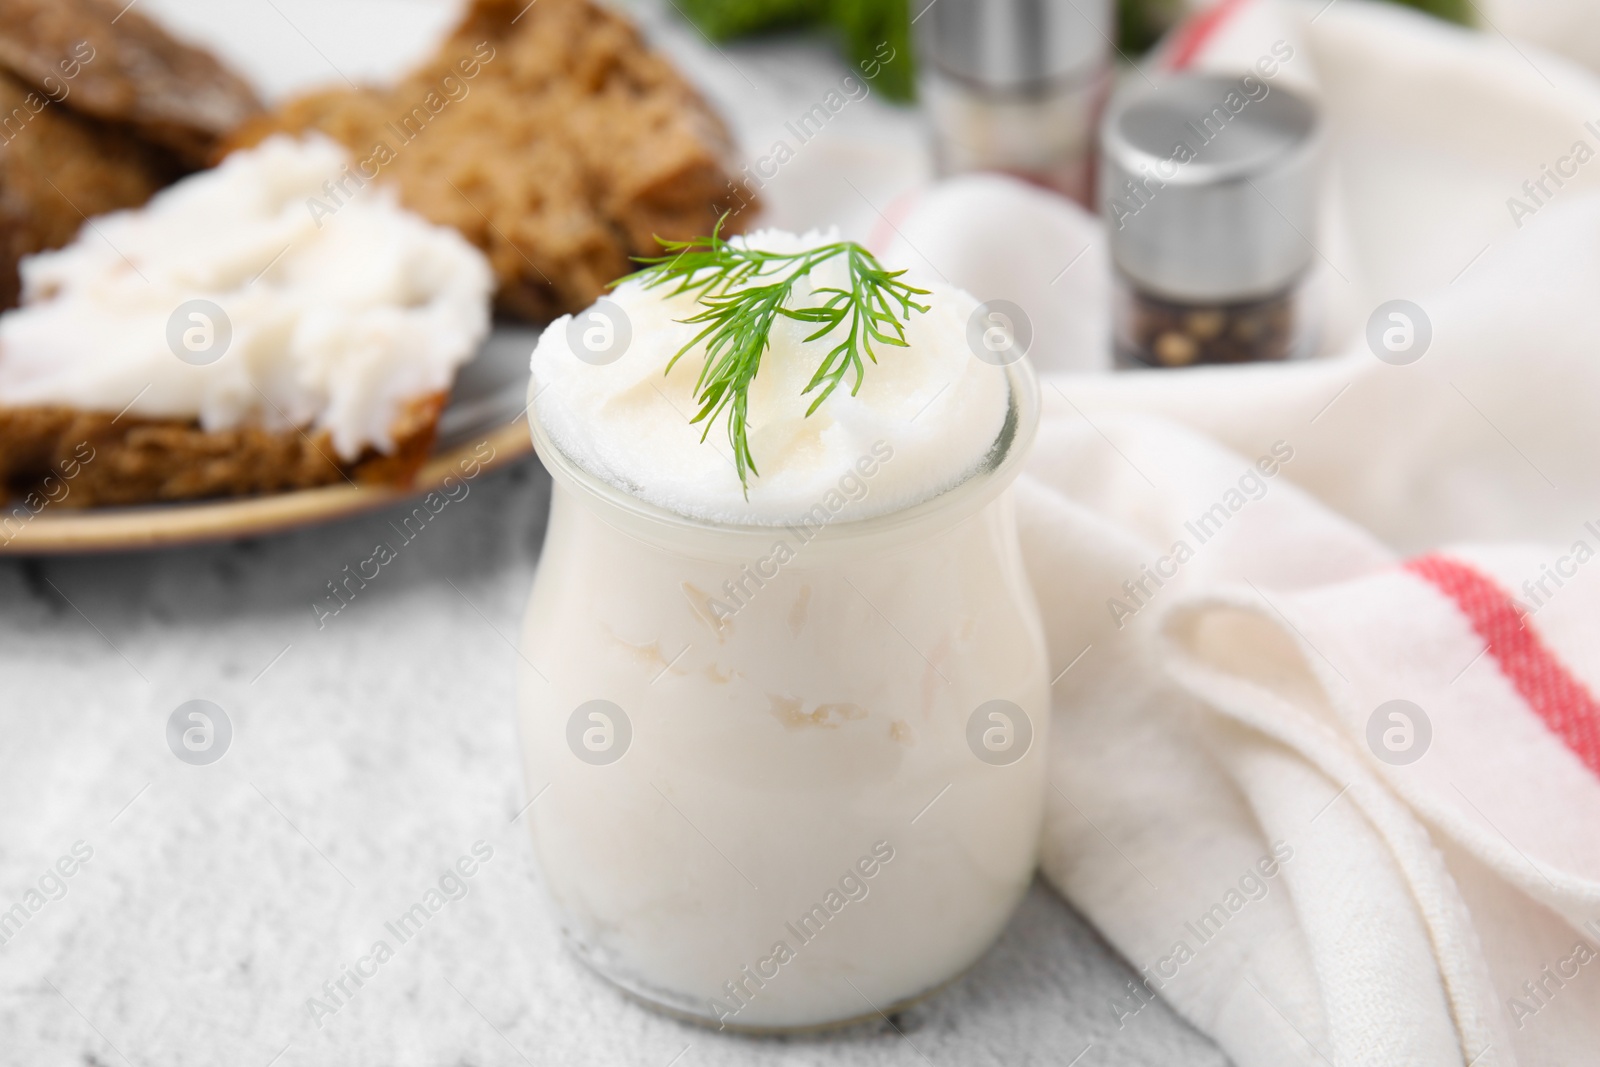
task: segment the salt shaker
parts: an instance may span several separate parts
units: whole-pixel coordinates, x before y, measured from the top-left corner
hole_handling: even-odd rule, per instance
[[[942,173],[988,170],[1007,172],[1054,189],[1088,205],[1092,193],[1094,132],[1109,87],[1113,12],[1111,0],[936,0],[917,15],[919,92],[932,119],[937,160]]]
[[[1209,74],[1178,75],[1154,87],[1139,86],[1112,102],[1103,123],[1100,201],[1108,229],[1115,272],[1114,336],[1119,365],[1164,367],[1288,360],[1309,355],[1315,343],[1315,248],[1324,124],[1314,100],[1253,73],[1232,77]]]

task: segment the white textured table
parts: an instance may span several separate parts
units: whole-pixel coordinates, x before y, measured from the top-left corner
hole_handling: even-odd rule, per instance
[[[636,1064],[645,1067],[778,1064],[1224,1064],[1222,1055],[1157,1003],[1119,1025],[1113,1010],[1133,975],[1058,896],[1037,886],[997,947],[954,988],[893,1020],[820,1039],[751,1041],[661,1019],[625,1000],[566,954],[544,905],[521,812],[526,798],[516,755],[511,647],[538,554],[550,482],[533,459],[478,480],[322,629],[311,606],[334,578],[392,536],[389,512],[262,541],[159,554],[0,563],[0,1061],[5,1067],[397,1065]],[[234,54],[271,90],[328,76],[327,63],[369,76],[386,38],[424,37],[448,19],[423,2],[192,4],[150,1],[149,9]],[[729,110],[753,155],[781,133],[782,117],[820,96],[845,73],[822,47],[768,44],[714,51],[649,8],[644,17]],[[788,167],[790,187],[850,151],[849,132],[915,150],[914,119],[865,100],[840,119],[837,141]],[[165,734],[170,713],[192,698],[224,708],[234,734],[221,760],[201,767],[175,759]],[[386,928],[479,841],[494,853],[419,932],[401,945]],[[331,1015],[307,1008],[382,938],[395,952]],[[859,184],[840,197],[861,224],[879,192]],[[782,185],[773,188],[774,209],[793,214]]]
[[[550,481],[534,459],[478,480],[320,631],[310,606],[334,576],[392,534],[385,512],[311,531],[225,547],[82,560],[0,561],[0,909],[16,905],[79,840],[93,855],[0,948],[0,1064],[33,1067],[101,1065],[251,1067],[312,1065],[715,1064],[1065,1064],[1089,1047],[1080,1064],[1222,1064],[1222,1057],[1159,1004],[1118,1025],[1112,1008],[1132,974],[1054,893],[1038,885],[999,945],[957,986],[894,1021],[823,1039],[756,1042],[661,1019],[625,1000],[566,953],[543,902],[525,826],[513,711],[513,638],[538,554]],[[173,757],[164,732],[171,711],[194,697],[222,706],[235,729],[228,752],[212,766],[192,766]],[[385,929],[481,839],[494,855],[414,938],[402,945]],[[396,951],[338,1012],[314,1022],[306,1003],[382,938]]]

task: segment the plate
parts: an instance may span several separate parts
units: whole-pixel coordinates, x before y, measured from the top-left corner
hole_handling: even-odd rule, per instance
[[[541,330],[535,327],[498,324],[476,357],[459,371],[449,404],[441,415],[436,449],[409,489],[336,485],[265,496],[202,502],[75,510],[49,506],[13,530],[8,540],[0,529],[0,555],[31,556],[144,550],[256,536],[308,526],[357,514],[428,493],[453,474],[459,477],[462,464],[474,458],[485,471],[510,463],[533,451],[525,414],[529,358]],[[491,451],[482,459],[485,444]]]

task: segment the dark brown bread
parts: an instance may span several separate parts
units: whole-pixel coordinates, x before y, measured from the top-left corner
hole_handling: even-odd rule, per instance
[[[225,131],[261,110],[252,90],[205,52],[178,42],[143,15],[111,0],[0,0],[0,309],[16,305],[19,293],[18,262],[22,256],[67,244],[89,217],[142,204],[158,189],[208,161]]]
[[[130,131],[175,153],[191,170],[206,165],[220,138],[262,108],[252,89],[206,51],[180,42],[123,0],[0,0],[0,66],[19,80],[82,114]]]
[[[505,312],[540,322],[587,306],[631,266],[629,256],[658,253],[655,236],[683,239],[709,232],[723,211],[742,203],[734,191],[730,139],[720,120],[666,59],[649,48],[630,21],[587,0],[478,0],[434,58],[391,90],[336,90],[304,96],[241,128],[230,145],[254,144],[274,132],[323,131],[351,149],[363,178],[397,182],[405,205],[434,221],[456,228],[488,254],[498,279],[497,305]],[[752,212],[741,212],[728,232],[736,232]],[[330,196],[326,208],[335,210],[341,197]]]
[[[176,164],[165,151],[155,149],[122,130],[81,117],[4,73],[0,73],[0,309],[16,305],[20,284],[16,266],[22,256],[68,244],[88,217],[141,204],[178,173]]]
[[[402,487],[409,484],[432,450],[439,415],[448,397],[442,392],[417,399],[402,412],[393,429],[397,449],[387,456],[372,450],[352,462],[339,461],[326,432],[310,435],[295,430],[273,431],[252,427],[208,432],[189,422],[145,419],[57,407],[0,408],[0,501],[37,494],[61,507],[121,505],[271,493],[316,487],[346,481]]]

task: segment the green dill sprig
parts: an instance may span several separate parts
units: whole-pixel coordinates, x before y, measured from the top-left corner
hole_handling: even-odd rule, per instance
[[[925,313],[930,309],[913,298],[930,293],[899,280],[904,271],[886,271],[869,251],[855,242],[837,242],[790,254],[733,245],[721,236],[721,219],[710,235],[686,241],[660,241],[665,255],[638,260],[645,267],[619,282],[637,278],[648,289],[672,284],[671,295],[694,293],[703,309],[681,322],[703,327],[666,365],[667,374],[685,354],[704,342],[707,354],[695,387],[695,400],[700,406],[691,423],[705,423],[702,442],[719,416],[726,412],[728,435],[742,487],[747,498],[750,475],[760,476],[748,440],[748,398],[776,321],[780,317],[818,325],[805,339],[807,343],[841,331],[839,342],[827,353],[801,395],[817,394],[806,411],[807,418],[851,375],[850,393],[856,396],[865,377],[866,361],[877,362],[874,344],[907,347],[904,328],[912,312]],[[792,307],[795,285],[820,264],[841,256],[847,260],[849,287],[818,287],[810,294],[822,302]]]

